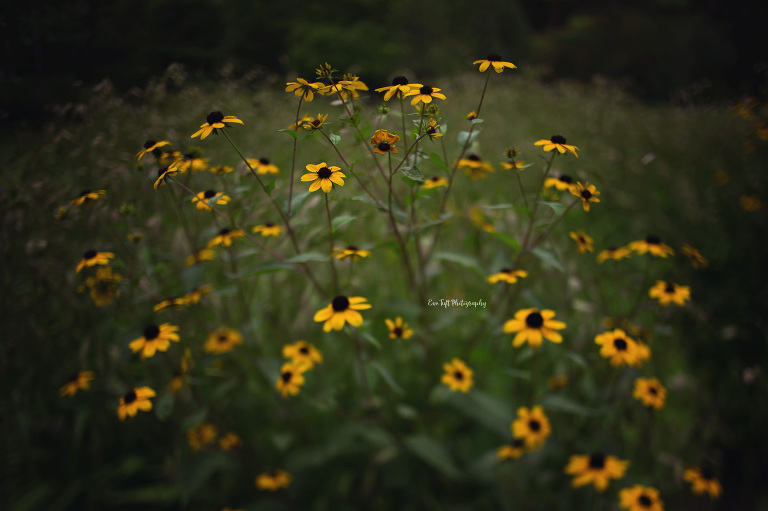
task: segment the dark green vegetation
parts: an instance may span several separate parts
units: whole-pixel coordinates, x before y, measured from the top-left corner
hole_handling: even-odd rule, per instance
[[[367,365],[374,398],[367,398],[356,373],[353,343],[343,334],[323,334],[311,315],[326,304],[297,272],[262,272],[267,256],[244,241],[237,246],[237,271],[224,251],[200,271],[186,269],[182,260],[189,253],[176,207],[183,210],[200,245],[217,229],[210,215],[193,210],[186,192],[152,189],[152,166],[137,170],[134,156],[147,138],[170,139],[178,149],[201,145],[211,163],[238,164],[222,135],[195,142],[189,138],[213,108],[246,121],[229,132],[247,156],[270,158],[282,168],[273,194],[282,201],[287,191],[292,139],[277,130],[292,124],[296,104],[281,80],[245,81],[224,78],[208,88],[189,84],[177,68],[144,90],[121,96],[105,86],[87,91],[90,101],[60,106],[56,119],[38,131],[17,130],[0,142],[3,281],[0,422],[2,469],[0,494],[12,510],[55,509],[351,509],[613,509],[616,489],[636,483],[659,487],[667,509],[701,509],[706,498],[691,496],[678,471],[683,463],[713,462],[725,493],[714,509],[749,509],[767,505],[761,479],[766,472],[766,327],[765,208],[750,213],[739,206],[743,194],[766,198],[767,145],[755,137],[754,126],[724,107],[646,107],[607,85],[546,84],[508,72],[492,76],[476,151],[497,168],[486,180],[471,181],[460,172],[440,249],[445,255],[430,267],[430,298],[484,299],[507,313],[495,317],[490,310],[428,308],[408,294],[383,216],[370,204],[349,200],[361,193],[353,180],[335,193],[334,211],[358,218],[338,228],[340,240],[373,248],[372,259],[356,263],[351,295],[364,295],[375,308],[364,312]],[[468,207],[520,202],[511,173],[497,171],[506,145],[515,145],[533,166],[521,172],[527,188],[535,186],[545,164],[533,142],[557,133],[580,148],[581,158],[557,158],[555,169],[597,184],[602,200],[588,214],[575,207],[544,243],[549,255],[524,260],[530,272],[515,303],[505,303],[484,277],[515,256],[515,249],[476,227],[465,216]],[[593,254],[579,255],[567,232],[584,228],[600,249],[657,234],[678,252],[674,260],[653,260],[650,276],[692,286],[692,302],[682,309],[644,300],[633,320],[653,332],[651,363],[641,371],[611,369],[592,343],[607,315],[627,315],[651,282],[642,280],[649,256],[598,266]],[[180,325],[183,345],[193,348],[195,363],[189,382],[202,399],[187,390],[173,398],[164,390],[172,373],[162,356],[141,362],[126,347],[155,316],[151,307],[165,297],[184,293],[197,283],[212,283],[215,292],[195,308],[163,313],[160,320]],[[509,439],[509,421],[531,393],[544,402],[554,430],[545,447],[515,462],[497,465],[494,450]],[[525,305],[552,308],[567,325],[562,346],[545,342],[537,354],[534,378],[530,349],[513,350],[500,322]],[[563,470],[569,456],[601,449],[633,462],[627,477],[595,500],[591,488],[572,490]],[[99,310],[77,289],[82,279],[73,271],[84,250],[113,250],[126,283],[114,304]],[[320,347],[327,361],[310,372],[299,396],[284,401],[274,389],[282,345],[302,338]],[[449,98],[443,105],[449,160],[457,154],[456,134],[469,126],[461,116],[476,107],[483,77],[474,75],[434,81]],[[225,178],[244,227],[275,219],[262,192],[239,170]],[[187,447],[186,431],[203,420],[241,435],[244,447],[229,454],[212,448],[197,454]],[[321,196],[307,202],[294,220],[303,244],[323,252],[327,244]],[[659,376],[669,390],[666,406],[655,416],[630,398],[632,378],[639,374]],[[148,385],[159,391],[154,410],[119,423],[115,413],[118,397],[135,385]],[[444,360],[459,355],[475,370],[475,386],[467,396],[450,393],[439,383]],[[243,347],[219,358],[200,353],[208,332],[220,326],[239,328],[247,339]],[[254,476],[272,468],[286,468],[295,478],[290,489],[275,496],[254,489]],[[108,190],[106,199],[57,221],[53,212],[87,188]],[[519,239],[524,210],[483,210],[498,231]],[[297,164],[338,161],[321,138],[301,140]],[[62,399],[57,391],[72,371],[95,370],[92,390]],[[389,341],[383,319],[401,314],[416,330],[415,341]],[[683,242],[697,247],[710,261],[709,269],[696,272],[679,252]],[[363,154],[348,126],[332,123],[352,157]],[[320,97],[302,112],[342,115]],[[217,175],[194,174],[194,190],[222,182]],[[547,377],[566,374],[570,383],[558,392],[548,389]],[[420,200],[418,208],[433,212],[438,194]],[[137,228],[146,235],[134,246],[124,235]],[[731,179],[722,187],[712,179],[722,169]],[[327,283],[327,264],[310,262]],[[177,362],[182,347],[173,344],[169,355]],[[273,245],[291,254],[284,237]],[[399,118],[384,123],[399,131]],[[427,175],[441,172],[425,163]]]

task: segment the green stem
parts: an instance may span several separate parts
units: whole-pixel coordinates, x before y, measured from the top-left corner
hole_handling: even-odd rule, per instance
[[[292,201],[295,176],[295,166],[297,149],[298,139],[298,135],[293,142],[291,169],[288,200],[286,216],[291,219],[292,207]],[[299,99],[296,114],[296,133],[300,132],[301,128],[299,125],[300,112],[303,99],[303,95],[299,97]]]
[[[335,264],[335,258],[333,254],[334,248],[334,238],[333,233],[332,220],[329,203],[328,194],[325,192],[325,202],[328,222],[329,234],[329,242],[330,246],[329,255],[335,293],[337,297],[339,294],[339,285],[337,272]]]

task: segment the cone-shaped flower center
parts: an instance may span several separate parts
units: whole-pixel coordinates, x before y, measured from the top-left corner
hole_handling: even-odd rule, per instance
[[[671,294],[675,292],[675,284],[673,283],[667,283],[664,289],[664,292],[668,294]]]
[[[503,273],[508,274],[512,272],[512,269],[510,268],[502,268],[500,271],[500,273]]]
[[[600,469],[604,468],[605,464],[605,455],[598,453],[596,453],[589,456],[589,467],[592,469]]]
[[[270,164],[270,160],[266,158],[260,158],[259,161],[260,164],[264,165],[268,165]]]
[[[160,330],[156,325],[148,325],[144,330],[144,338],[148,341],[152,340],[158,337]]]
[[[621,351],[626,351],[627,349],[627,343],[624,339],[620,338],[615,338],[613,342],[615,349]]]
[[[270,228],[274,226],[274,224],[270,222],[266,223],[265,222],[264,226]]]
[[[320,168],[317,173],[319,179],[327,179],[332,175],[332,171],[326,167]]]
[[[569,184],[573,182],[573,180],[571,176],[567,175],[561,175],[559,178],[560,181]]]
[[[455,371],[454,372],[454,378],[457,380],[462,380],[464,379],[464,375],[461,371],[457,370]]]
[[[86,190],[82,190],[80,194],[80,197],[83,197],[91,193],[92,192],[88,189],[84,189]]]
[[[397,76],[393,78],[392,82],[392,86],[399,86],[406,85],[409,83],[406,77],[402,76]]]
[[[346,311],[349,307],[349,301],[347,297],[343,296],[336,296],[332,301],[332,306],[333,310],[337,312],[341,312]]]
[[[714,479],[714,472],[711,466],[703,466],[701,470],[701,476],[705,479],[710,480]]]
[[[209,113],[206,119],[208,124],[211,125],[221,122],[223,120],[224,116],[221,112],[217,111]]]
[[[544,324],[544,320],[540,313],[536,312],[531,312],[533,313],[528,314],[525,320],[527,326],[531,328],[539,328]]]
[[[302,346],[299,350],[300,353],[304,355],[308,355],[309,353],[309,348],[306,346]]]
[[[220,334],[217,339],[217,340],[219,343],[223,343],[227,341],[228,337],[224,334]]]
[[[168,169],[167,165],[166,167],[161,167],[163,168],[158,169],[157,173],[158,177],[163,175]]]
[[[86,251],[83,256],[83,259],[89,260],[97,256],[97,251],[93,249],[89,249],[91,250]]]
[[[480,161],[480,157],[474,154],[471,154],[467,156],[467,159],[473,161]]]
[[[653,395],[655,396],[658,395],[658,391],[656,387],[654,386],[649,386],[648,388],[648,392]]]
[[[347,250],[354,251],[356,252],[358,249],[359,248],[353,245],[349,245],[347,248]]]
[[[557,144],[566,144],[566,138],[561,135],[554,135],[550,139],[552,143]]]
[[[588,200],[589,199],[592,197],[592,193],[588,190],[587,191],[586,189],[581,191],[581,197]]]
[[[219,231],[219,235],[223,235],[223,236],[227,235],[231,232],[229,228],[223,228]]]
[[[129,404],[135,401],[137,398],[136,392],[132,390],[130,391],[124,395],[123,399],[125,404]]]
[[[401,327],[395,327],[393,331],[396,337],[402,337],[403,331]]]

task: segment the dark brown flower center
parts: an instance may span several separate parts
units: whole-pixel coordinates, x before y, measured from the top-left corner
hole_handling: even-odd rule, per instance
[[[544,320],[541,314],[537,312],[532,312],[527,315],[525,321],[526,325],[531,328],[539,328],[544,324]]]
[[[309,348],[306,346],[302,346],[298,351],[302,354],[304,355],[308,355],[309,353]]]
[[[93,249],[89,249],[91,250],[86,251],[83,256],[83,259],[88,260],[95,258],[97,254],[97,251]]]
[[[137,397],[136,392],[132,390],[130,391],[124,395],[123,399],[125,404],[129,404],[135,401],[136,401]]]
[[[158,326],[154,325],[150,325],[144,328],[144,338],[148,341],[153,340],[159,336],[160,330]]]
[[[595,453],[589,456],[589,467],[592,469],[600,469],[604,468],[605,464],[605,456],[600,453]]]
[[[223,343],[227,341],[228,337],[228,336],[224,334],[220,334],[217,339],[217,340],[219,343]]]
[[[146,149],[148,149],[156,144],[156,142],[155,141],[150,139],[145,142],[143,146]]]
[[[551,137],[550,141],[555,144],[559,144],[561,145],[566,144],[566,138],[561,135],[555,135]]]
[[[84,189],[86,190],[82,190],[80,194],[80,197],[83,197],[91,193],[92,192],[88,189]]]
[[[511,445],[512,447],[517,448],[521,448],[523,447],[525,442],[523,438],[516,438],[512,440]]]
[[[642,507],[649,508],[651,507],[653,503],[651,499],[647,496],[643,494],[641,494],[638,498],[638,502]]]
[[[71,375],[67,381],[70,382],[75,383],[79,381],[79,373],[75,373]]]
[[[435,183],[439,182],[440,178],[436,176],[433,177],[428,179],[434,183]]]
[[[703,466],[700,472],[701,472],[702,479],[703,478],[707,480],[711,480],[715,478],[713,468],[710,466]]]
[[[341,312],[346,311],[349,307],[350,302],[347,297],[343,296],[336,296],[332,301],[332,307],[335,312]]]
[[[274,224],[269,222],[267,223],[265,223],[264,226],[268,228],[274,227]]]
[[[270,164],[270,160],[266,158],[260,158],[259,161],[260,164],[264,165],[268,165]]]
[[[500,273],[510,274],[512,271],[512,269],[510,268],[502,268],[500,271]]]
[[[614,246],[609,246],[606,250],[609,252],[614,252],[618,250],[618,247]]]
[[[358,247],[357,247],[353,245],[349,245],[347,248],[347,250],[354,251],[354,252],[358,251]]]
[[[675,293],[676,287],[674,283],[667,283],[664,289],[664,292],[668,294],[672,294]]]
[[[433,92],[433,88],[428,86],[422,86],[419,91],[421,95],[431,95]]]
[[[385,152],[389,151],[391,147],[389,143],[385,142],[380,142],[377,146],[377,147],[380,151]]]
[[[402,76],[397,76],[393,78],[392,82],[392,86],[401,86],[406,85],[409,83],[406,77]]]
[[[474,154],[469,154],[466,159],[472,161],[479,161],[481,160],[480,157]]]
[[[541,425],[539,421],[534,419],[530,419],[528,423],[528,426],[531,431],[536,432],[540,431],[541,427]]]
[[[158,177],[162,176],[168,169],[167,165],[166,167],[161,167],[163,168],[158,169],[157,173]]]
[[[654,386],[649,386],[648,388],[648,392],[653,395],[656,396],[658,395],[658,389]]]
[[[204,192],[204,197],[205,199],[209,199],[215,196],[216,195],[216,191],[214,190],[208,190]]]
[[[400,327],[395,327],[393,331],[394,335],[397,337],[402,337],[403,333],[403,329]]]
[[[321,124],[322,126],[322,120],[318,119],[311,121],[312,126],[317,127],[319,127]]]
[[[616,350],[621,351],[626,351],[628,346],[626,340],[625,340],[621,338],[615,338],[613,342],[613,344]]]
[[[214,123],[219,123],[223,120],[224,116],[221,112],[217,111],[209,113],[206,119],[208,124],[211,125],[216,124]]]
[[[219,235],[221,236],[225,236],[227,235],[232,231],[228,228],[223,228],[219,231]]]
[[[560,181],[566,183],[571,184],[573,181],[572,177],[568,175],[561,175],[559,178]]]
[[[646,243],[649,244],[657,245],[661,243],[661,241],[659,237],[655,235],[648,235],[645,239]]]
[[[319,179],[327,179],[332,175],[332,171],[326,167],[320,168],[317,173]]]
[[[281,377],[282,381],[287,384],[288,383],[289,383],[292,378],[293,373],[290,371],[284,371],[286,372],[282,372]]]
[[[588,200],[592,197],[592,193],[588,190],[587,191],[586,189],[581,191],[581,197],[584,199]]]
[[[456,380],[462,380],[464,379],[464,375],[461,371],[457,370],[455,370],[453,375]]]
[[[499,55],[494,53],[487,55],[487,60],[491,62],[497,62],[502,60],[502,57]]]

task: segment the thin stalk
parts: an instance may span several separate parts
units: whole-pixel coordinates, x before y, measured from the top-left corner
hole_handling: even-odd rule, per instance
[[[289,193],[287,203],[287,209],[286,216],[291,219],[292,207],[292,201],[295,176],[295,166],[297,149],[298,139],[298,135],[293,141],[290,182],[289,187]],[[299,99],[296,114],[296,128],[297,134],[301,129],[299,122],[300,112],[303,100],[303,95],[299,97]]]
[[[333,254],[334,246],[334,238],[333,233],[332,220],[329,203],[328,194],[325,192],[325,202],[327,215],[329,234],[329,242],[330,246],[329,253],[330,263],[332,274],[334,290],[335,290],[335,295],[339,295],[339,287],[338,276],[335,264],[335,258]]]

